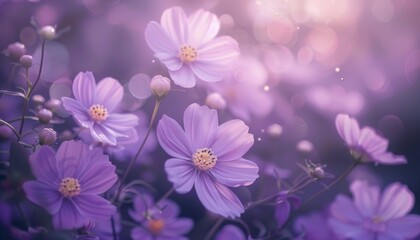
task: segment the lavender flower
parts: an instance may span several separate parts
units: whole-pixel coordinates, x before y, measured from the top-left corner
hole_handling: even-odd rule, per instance
[[[102,80],[96,85],[93,74],[89,72],[84,73],[80,72],[76,77],[73,83],[73,92],[75,99],[64,97],[62,99],[64,108],[71,113],[79,125],[90,130],[90,133],[95,141],[111,145],[117,145],[117,138],[125,137],[129,137],[132,130],[130,130],[138,124],[138,118],[132,114],[120,114],[114,113],[114,111],[122,99],[123,95],[123,88],[119,82],[112,78],[106,78]]]
[[[58,229],[70,229],[82,227],[90,221],[93,220],[109,219],[116,209],[110,202],[98,195],[108,190],[117,180],[117,176],[115,173],[115,167],[109,161],[107,156],[102,154],[102,150],[99,149],[89,150],[88,146],[81,142],[71,141],[67,141],[62,143],[56,154],[49,146],[43,146],[30,156],[30,162],[33,173],[37,180],[24,182],[23,188],[29,200],[44,208],[52,215],[54,227]]]
[[[133,228],[131,233],[132,239],[144,239],[165,240],[169,239],[180,240],[188,239],[181,235],[187,234],[193,227],[193,220],[186,218],[178,218],[179,212],[179,207],[173,202],[169,200],[163,200],[155,205],[152,198],[149,195],[145,194],[144,195],[136,197],[133,202],[134,210],[129,211],[130,216],[136,221],[142,224],[141,226]]]
[[[165,170],[169,179],[174,185],[175,190],[179,193],[188,193],[195,185],[195,190],[201,202],[208,210],[226,217],[239,217],[244,211],[243,205],[233,192],[228,187],[248,186],[253,183],[258,176],[258,168],[256,164],[242,157],[254,143],[253,135],[248,133],[248,127],[241,120],[232,120],[218,126],[218,120],[217,111],[197,104],[192,104],[184,111],[184,131],[175,120],[164,115],[159,122],[157,131],[159,143],[167,153],[173,157],[165,162]]]
[[[350,185],[350,190],[353,195],[353,201],[348,197],[341,195],[337,196],[335,201],[330,208],[331,216],[329,223],[336,235],[348,239],[361,239],[365,240],[386,239],[393,239],[398,240],[413,239],[420,234],[420,216],[416,215],[407,215],[413,207],[415,201],[413,193],[406,186],[399,183],[394,183],[388,186],[381,194],[378,186],[370,186],[364,181],[355,181]]]
[[[360,130],[358,123],[355,119],[348,116],[344,114],[339,114],[336,118],[335,122],[337,130],[342,139],[346,142],[347,146],[351,149],[352,154],[355,159],[360,159],[357,161],[366,162],[373,162],[377,164],[384,164],[393,165],[406,163],[408,161],[402,156],[398,156],[386,151],[388,146],[388,140],[378,135],[373,129],[369,127],[365,127]]]
[[[288,220],[293,209],[297,209],[300,205],[301,202],[299,198],[295,195],[291,195],[286,191],[282,191],[279,195],[276,201],[277,201],[278,205],[277,203],[275,210],[275,215],[277,222],[278,227],[281,229]]]
[[[296,233],[301,235],[294,240],[320,240],[333,239],[337,239],[337,238],[329,227],[327,222],[329,216],[323,212],[313,212],[306,215],[302,215],[297,218],[294,223],[293,227]]]
[[[247,238],[241,229],[234,225],[230,224],[225,226],[216,234],[215,239],[216,240],[225,240],[229,239],[230,240],[246,240]]]
[[[239,54],[239,50],[237,42],[230,37],[226,36],[215,38],[220,28],[220,23],[216,15],[204,10],[199,10],[187,18],[182,8],[178,7],[174,7],[166,10],[162,15],[160,24],[154,21],[149,23],[145,31],[146,42],[155,53],[155,57],[165,64],[169,71],[169,73],[175,84],[187,88],[195,87],[197,78],[207,82],[213,82],[222,80],[228,71],[232,62]]]

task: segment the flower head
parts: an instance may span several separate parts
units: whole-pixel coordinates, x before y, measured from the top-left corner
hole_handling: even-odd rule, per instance
[[[248,128],[241,120],[234,120],[218,125],[217,111],[197,104],[192,104],[184,111],[184,129],[173,119],[164,115],[159,122],[157,131],[159,143],[167,153],[173,157],[165,162],[165,170],[169,179],[174,185],[175,190],[179,193],[188,193],[195,185],[195,190],[201,202],[208,210],[226,217],[239,217],[244,210],[243,205],[236,196],[228,187],[248,186],[253,183],[258,176],[258,168],[256,164],[242,157],[254,143],[253,135],[248,133]]]
[[[62,99],[64,108],[72,114],[80,126],[89,129],[93,139],[97,142],[112,145],[117,145],[117,138],[125,137],[129,137],[132,130],[138,123],[138,118],[133,114],[122,114],[114,113],[114,111],[122,99],[123,95],[123,88],[119,82],[112,78],[106,78],[102,80],[96,85],[93,74],[89,72],[84,73],[80,72],[76,77],[73,83],[73,92],[75,99],[64,97]]]
[[[169,73],[175,84],[187,88],[194,87],[197,79],[209,82],[213,82],[222,80],[228,71],[232,62],[239,54],[239,50],[237,42],[229,36],[216,37],[220,28],[220,23],[216,15],[204,10],[199,10],[187,18],[182,8],[178,7],[173,7],[165,11],[162,15],[160,24],[154,21],[149,23],[145,31],[146,42],[155,54],[155,57],[168,67]]]
[[[137,222],[141,223],[141,226],[133,228],[131,233],[132,239],[154,239],[158,240],[171,239],[177,239],[181,240],[186,239],[183,235],[188,233],[193,227],[193,220],[186,218],[178,218],[179,212],[179,207],[173,202],[169,200],[164,200],[154,205],[153,199],[149,195],[145,194],[144,195],[136,197],[133,202],[134,210],[129,211],[130,216]]]
[[[97,195],[109,190],[117,180],[114,167],[100,149],[89,150],[89,147],[81,142],[71,141],[67,141],[62,143],[56,154],[49,146],[43,146],[30,156],[30,162],[33,173],[36,177],[36,181],[28,181],[24,183],[23,188],[29,200],[44,208],[52,215],[54,227],[58,229],[70,229],[82,227],[90,221],[94,220],[109,219],[111,215],[115,212],[115,207],[108,201]]]
[[[337,130],[341,138],[345,141],[347,145],[352,151],[352,155],[359,161],[364,162],[372,162],[391,165],[400,164],[406,163],[408,161],[402,156],[398,156],[386,151],[388,146],[388,140],[378,135],[372,128],[368,127],[360,128],[356,120],[344,114],[339,114],[336,118],[335,122]]]
[[[370,186],[364,181],[355,181],[350,185],[350,190],[353,195],[353,200],[343,195],[338,196],[330,208],[331,217],[329,223],[336,235],[348,239],[362,239],[366,240],[385,239],[397,239],[402,240],[409,239],[413,239],[420,234],[420,216],[416,215],[407,215],[413,207],[415,199],[413,194],[406,186],[399,183],[390,184],[381,194],[378,186]]]

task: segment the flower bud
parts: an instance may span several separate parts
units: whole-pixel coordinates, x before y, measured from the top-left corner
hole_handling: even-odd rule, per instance
[[[42,124],[46,124],[50,122],[53,116],[53,113],[49,110],[44,108],[42,109],[37,112],[37,116],[39,120],[39,122],[44,123]]]
[[[19,42],[16,42],[9,45],[8,46],[5,51],[6,55],[13,59],[15,61],[19,61],[20,57],[26,53],[26,50],[25,45]]]
[[[171,87],[170,80],[167,78],[160,75],[156,75],[158,76],[153,77],[150,83],[150,88],[153,94],[158,98],[162,98],[166,96],[171,89]]]
[[[45,107],[50,110],[52,111],[56,111],[57,108],[61,105],[61,101],[57,99],[52,99],[48,100],[45,104]]]
[[[55,143],[57,139],[57,135],[55,131],[51,128],[43,128],[39,133],[39,141],[41,145],[51,145]]]
[[[310,141],[306,140],[302,140],[298,142],[296,146],[297,150],[303,153],[310,153],[313,149],[314,148],[312,143]]]
[[[278,124],[270,124],[272,125],[268,126],[267,131],[269,136],[274,137],[278,137],[282,134],[283,130],[282,126]]]
[[[32,100],[35,104],[40,105],[44,103],[45,102],[45,98],[41,95],[37,94],[32,96]]]
[[[20,57],[20,63],[23,67],[28,68],[30,68],[32,65],[32,56],[30,55],[24,55]]]
[[[216,92],[215,92],[208,95],[205,101],[205,104],[209,107],[213,109],[221,110],[225,109],[226,105],[226,102],[222,95]]]
[[[45,40],[51,40],[55,38],[56,36],[56,32],[55,28],[49,25],[45,26],[40,29],[40,33],[41,37]]]

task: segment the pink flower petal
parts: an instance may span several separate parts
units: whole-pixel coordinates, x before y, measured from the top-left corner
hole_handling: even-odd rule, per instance
[[[95,79],[92,73],[93,72],[80,72],[75,78],[72,86],[73,92],[74,95],[76,100],[80,102],[85,108],[89,108],[95,102],[96,98],[95,94],[96,92],[96,86]]]
[[[254,163],[248,160],[242,158],[237,160],[231,161],[217,161],[215,167],[211,170],[211,174],[215,177],[216,181],[228,186],[232,187],[245,186],[251,185],[258,177],[258,166]]]
[[[114,111],[114,110],[118,105],[121,101],[123,97],[124,91],[122,86],[117,80],[110,77],[107,77],[102,80],[97,84],[96,89],[96,100],[95,104],[99,104],[102,105],[107,108],[108,113],[110,113]]]
[[[189,192],[192,188],[196,179],[197,171],[193,165],[191,161],[180,159],[172,158],[165,161],[165,171],[168,176],[168,180],[174,184],[174,189],[179,193],[185,193]]]
[[[351,184],[350,189],[353,195],[354,203],[356,207],[359,211],[357,211],[365,217],[373,217],[377,214],[380,194],[380,189],[376,186],[370,186],[364,181],[355,181]]]
[[[164,115],[160,121],[157,127],[157,134],[158,140],[161,146],[167,153],[173,157],[183,159],[191,159],[193,153],[191,145],[184,132],[180,126],[175,120]]]
[[[346,143],[349,146],[356,146],[358,143],[358,141],[360,133],[360,129],[358,123],[355,119],[351,118],[347,115],[343,114],[338,114],[335,121],[337,131],[341,137]]]
[[[185,88],[191,88],[195,86],[196,82],[196,77],[191,69],[190,65],[186,64],[185,63],[182,67],[175,71],[168,70],[171,78],[174,82],[175,84]]]
[[[378,213],[381,218],[385,221],[390,219],[397,218],[405,216],[409,212],[410,212],[414,205],[414,195],[406,186],[399,183],[393,183],[384,190],[382,197],[379,207],[379,211]]]
[[[331,216],[340,221],[349,223],[360,224],[362,221],[362,217],[359,212],[355,207],[351,199],[350,199],[346,196],[339,194],[336,198],[334,202],[331,206],[330,209]]]
[[[387,222],[387,226],[386,233],[382,234],[389,237],[389,239],[416,239],[420,234],[420,216],[416,215],[407,215],[407,216],[395,219],[390,220]],[[378,239],[382,239],[380,236]]]
[[[88,112],[88,108],[87,108],[79,102],[71,98],[66,97],[62,97],[62,100],[64,108],[72,114],[74,118],[82,127],[89,128],[93,125],[93,122]]]
[[[339,236],[345,239],[376,240],[375,237],[375,233],[371,231],[365,229],[359,224],[350,224],[339,221],[335,219],[330,219],[328,222],[331,228],[337,236]]]
[[[215,38],[220,29],[220,23],[216,15],[201,9],[190,15],[188,19],[189,31],[190,35],[189,36],[189,43],[195,46],[200,47],[201,43],[205,43],[214,38]]]
[[[232,38],[228,36],[222,36],[210,41],[203,45],[198,48],[198,55],[197,62],[208,63],[216,64],[220,66],[220,67],[229,68],[233,62],[239,55],[239,50],[238,43]]]
[[[171,38],[175,40],[175,44],[179,46],[188,43],[188,25],[187,18],[182,8],[178,7],[174,7],[164,11],[161,18],[161,23],[162,27],[168,34]]]
[[[388,145],[388,140],[378,135],[372,128],[368,127],[364,127],[360,132],[358,143],[369,155],[380,154],[386,152]]]

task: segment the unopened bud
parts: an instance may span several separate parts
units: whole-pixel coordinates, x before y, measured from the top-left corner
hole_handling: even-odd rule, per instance
[[[32,65],[32,56],[30,55],[24,55],[20,57],[20,61],[19,59],[21,65],[26,68],[30,68]]]
[[[318,179],[321,179],[325,177],[325,173],[324,169],[320,166],[317,167],[316,166],[312,173],[314,175],[312,176]]]
[[[57,139],[57,135],[55,131],[51,128],[43,128],[39,133],[39,141],[41,145],[51,145],[55,143]]]
[[[296,146],[297,150],[304,153],[310,153],[313,149],[314,148],[313,145],[310,141],[306,140],[302,140],[298,142]]]
[[[55,28],[49,25],[45,26],[40,29],[40,33],[41,37],[45,40],[51,40],[55,38],[56,36],[56,32]]]
[[[39,122],[44,123],[42,124],[46,124],[50,122],[53,116],[53,114],[50,110],[43,108],[45,109],[42,109],[37,112],[37,116],[39,120]]]
[[[213,109],[221,110],[225,109],[226,105],[226,102],[222,95],[216,92],[215,92],[208,95],[205,101],[205,104],[209,107]]]
[[[15,42],[15,43],[10,44],[5,51],[6,55],[13,59],[15,61],[19,61],[21,56],[25,54],[26,52],[26,50],[25,45],[19,42]]]
[[[283,130],[282,126],[278,124],[270,124],[272,125],[268,126],[267,131],[269,136],[274,137],[278,137],[282,134]]]
[[[56,99],[52,99],[48,100],[45,104],[45,107],[50,110],[52,111],[56,111],[59,106],[60,106],[62,102],[60,100]]]
[[[167,78],[160,75],[156,75],[158,76],[153,77],[150,83],[150,88],[152,92],[157,98],[161,98],[166,96],[171,89],[171,87],[170,80]]]
[[[45,98],[41,95],[37,94],[32,96],[32,100],[35,104],[39,105],[44,103],[45,102]]]

